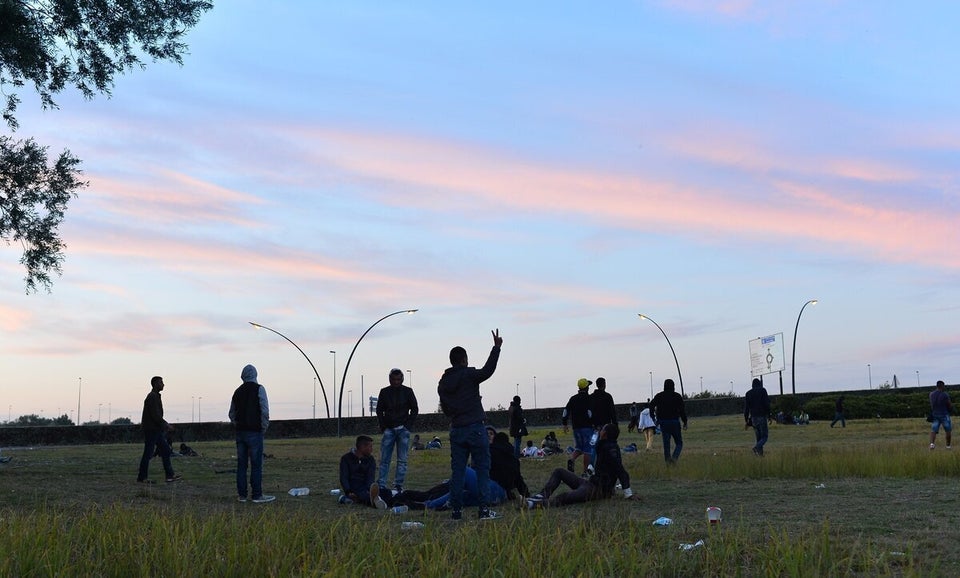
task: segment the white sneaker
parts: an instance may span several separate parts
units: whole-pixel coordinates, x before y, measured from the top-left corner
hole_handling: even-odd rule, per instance
[[[952,449],[951,445],[947,445],[946,448],[948,450]]]
[[[388,508],[387,504],[379,495],[380,489],[379,484],[375,482],[376,483],[371,484],[369,491],[371,503],[378,509],[382,510],[386,510]]]
[[[252,502],[258,504],[271,502],[275,500],[275,496],[267,495],[260,496],[262,497],[252,499]]]
[[[930,451],[935,449],[935,445],[936,444],[932,443],[929,446]]]

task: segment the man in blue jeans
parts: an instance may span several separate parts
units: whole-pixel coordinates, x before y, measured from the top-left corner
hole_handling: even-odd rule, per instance
[[[665,379],[663,389],[654,397],[650,404],[651,415],[659,424],[662,435],[665,461],[669,465],[676,463],[681,453],[683,445],[681,429],[681,420],[683,430],[687,429],[688,421],[682,396],[675,392],[675,385],[673,379]],[[671,438],[675,443],[675,447],[671,455]]]
[[[769,396],[760,379],[754,378],[752,382],[751,390],[746,393],[744,403],[744,416],[746,427],[754,427],[756,442],[752,450],[754,454],[760,457],[764,456],[764,446],[768,438],[768,419],[770,411],[770,401]]]
[[[476,470],[480,495],[478,516],[481,520],[499,518],[498,514],[488,508],[489,501],[489,479],[490,461],[489,442],[485,428],[485,413],[482,406],[479,385],[492,376],[496,368],[502,344],[498,329],[492,332],[494,345],[484,366],[479,369],[468,366],[467,350],[459,346],[452,348],[449,355],[451,367],[446,369],[439,382],[438,392],[443,413],[451,419],[450,441],[451,449],[450,507],[453,520],[460,520],[462,516],[462,493],[468,456],[472,459],[472,467]]]
[[[246,365],[241,372],[242,384],[234,391],[228,415],[236,431],[237,461],[237,481],[238,501],[247,502],[247,479],[248,463],[250,467],[250,484],[252,491],[252,502],[257,503],[265,503],[274,501],[275,497],[262,494],[262,480],[264,435],[269,425],[269,408],[265,388],[257,382],[257,369],[251,365]]]
[[[935,390],[930,394],[931,412],[933,420],[931,424],[930,443],[929,449],[935,450],[935,440],[941,426],[943,427],[945,434],[946,449],[951,449],[951,445],[952,425],[950,417],[953,408],[949,394],[945,390],[945,383],[942,381],[937,381]]]
[[[380,487],[386,488],[392,456],[396,447],[397,461],[394,483],[394,493],[398,494],[403,491],[410,440],[410,430],[418,414],[418,404],[413,389],[403,385],[404,375],[402,369],[394,368],[389,372],[388,377],[390,385],[381,389],[377,401],[376,415],[380,429],[383,435],[381,442],[381,457],[377,482]]]

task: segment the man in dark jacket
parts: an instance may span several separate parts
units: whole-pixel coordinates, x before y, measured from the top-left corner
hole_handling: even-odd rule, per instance
[[[573,472],[575,459],[583,455],[583,475],[589,475],[590,457],[592,448],[590,442],[594,432],[592,418],[591,400],[588,389],[593,382],[584,378],[580,378],[577,384],[579,392],[570,398],[562,413],[562,428],[565,435],[568,431],[568,421],[573,429],[575,449],[567,464],[568,471]]]
[[[615,405],[612,395],[605,390],[606,386],[606,382],[604,377],[598,377],[596,380],[596,389],[591,395],[591,402],[592,420],[595,430],[598,431],[605,425],[609,423],[618,424]]]
[[[339,463],[339,477],[342,494],[338,501],[342,504],[349,504],[353,503],[375,507],[379,509],[387,509],[387,504],[379,494],[379,486],[374,479],[377,473],[376,460],[372,457],[373,447],[373,440],[369,436],[361,435],[356,438],[355,447],[342,456]]]
[[[529,489],[521,473],[520,460],[515,455],[506,432],[495,432],[490,447],[491,462],[490,471],[490,479],[498,483],[507,493],[507,498],[511,500],[515,499],[514,489],[525,499],[529,494]]]
[[[380,430],[383,435],[381,441],[381,457],[377,482],[381,487],[386,488],[392,456],[396,447],[397,459],[394,488],[396,493],[402,492],[407,468],[407,462],[410,440],[410,431],[419,411],[416,397],[412,388],[403,385],[404,375],[402,369],[394,368],[387,374],[390,385],[380,390],[377,402],[376,413]]]
[[[744,400],[744,418],[747,425],[752,425],[755,431],[756,443],[752,450],[754,454],[762,457],[764,453],[764,446],[768,438],[768,419],[770,411],[770,399],[760,379],[753,378],[751,390],[746,393]]]
[[[262,491],[262,479],[264,444],[264,435],[269,425],[269,407],[265,388],[257,382],[257,369],[252,365],[246,365],[241,372],[242,384],[234,392],[229,409],[228,416],[236,431],[237,463],[237,481],[238,501],[247,502],[247,479],[248,463],[250,467],[250,483],[253,503],[266,503],[275,500],[274,496],[264,495]]]
[[[173,430],[173,426],[165,421],[161,397],[161,392],[165,386],[162,377],[156,376],[151,379],[151,392],[145,397],[141,423],[144,435],[144,450],[140,463],[137,481],[141,483],[152,483],[148,478],[148,471],[150,459],[156,454],[160,455],[166,475],[166,482],[175,482],[181,479],[180,475],[174,472],[170,458],[172,450],[166,438],[166,433]]]
[[[566,506],[566,505],[613,497],[616,481],[621,483],[625,499],[632,499],[633,495],[628,474],[623,466],[620,449],[617,441],[619,436],[619,427],[612,423],[606,425],[601,429],[596,446],[595,473],[586,479],[578,476],[562,468],[555,468],[543,490],[527,500],[527,508]],[[553,496],[561,483],[571,487],[570,491]]]
[[[514,396],[509,408],[508,416],[509,436],[514,438],[514,454],[519,459],[522,440],[523,437],[528,435],[524,413],[521,404],[521,398],[518,396]]]
[[[677,462],[683,446],[681,427],[681,420],[683,429],[687,428],[687,417],[682,396],[675,392],[675,385],[672,379],[665,379],[663,391],[659,392],[650,403],[651,415],[659,424],[663,438],[664,455],[665,460],[669,465]],[[675,448],[672,454],[670,450],[672,438],[675,442]]]
[[[453,520],[462,520],[462,494],[467,460],[469,456],[477,475],[480,494],[478,518],[483,519],[492,519],[500,516],[488,508],[489,498],[488,492],[490,463],[489,442],[484,428],[485,415],[478,386],[492,376],[496,368],[503,340],[497,330],[492,332],[494,345],[484,366],[479,369],[468,366],[467,350],[459,346],[452,348],[449,355],[451,365],[444,373],[439,382],[438,392],[443,413],[451,419],[450,441],[451,449],[450,505]]]

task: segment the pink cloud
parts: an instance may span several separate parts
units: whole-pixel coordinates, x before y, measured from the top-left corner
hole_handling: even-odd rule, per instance
[[[33,315],[29,312],[0,305],[0,329],[6,332],[14,332],[28,325]]]

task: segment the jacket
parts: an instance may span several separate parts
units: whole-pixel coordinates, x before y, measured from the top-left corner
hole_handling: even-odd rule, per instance
[[[419,410],[417,401],[414,391],[410,387],[402,385],[390,385],[380,390],[377,401],[376,413],[381,433],[386,429],[391,429],[400,426],[411,429],[418,415]]]
[[[596,389],[590,396],[591,400],[592,422],[594,427],[599,428],[609,423],[618,424],[614,401],[612,395],[604,390]]]
[[[164,414],[160,392],[156,390],[151,390],[144,400],[144,404],[141,424],[145,434],[161,432],[166,428],[167,424],[163,417]]]
[[[269,425],[269,405],[264,387],[254,381],[244,382],[244,383],[236,389],[232,397],[228,416],[237,431],[256,432],[265,433]]]
[[[339,467],[340,486],[345,494],[367,492],[375,480],[377,471],[376,460],[371,456],[361,457],[355,453],[355,449],[352,449],[341,457]]]
[[[681,419],[685,426],[688,421],[682,396],[678,393],[674,391],[660,391],[653,399],[650,404],[651,414],[656,421],[671,420]]]
[[[744,400],[744,418],[749,421],[752,418],[768,418],[770,411],[770,400],[767,391],[759,382],[752,385],[751,390],[746,393]]]
[[[516,499],[513,492],[514,488],[524,497],[529,496],[529,489],[522,476],[519,459],[515,456],[514,449],[507,438],[503,436],[502,432],[497,434],[490,446],[490,479],[496,482],[506,491],[508,499]]]
[[[586,389],[582,389],[576,394],[570,398],[562,413],[562,425],[566,426],[570,421],[572,429],[580,429],[593,427],[592,420],[591,399],[589,394]]]
[[[514,438],[529,435],[525,424],[525,420],[522,407],[518,404],[511,403],[509,414],[509,436]]]
[[[590,483],[598,487],[603,497],[610,497],[613,493],[616,482],[619,480],[623,489],[630,489],[630,478],[623,465],[620,447],[615,440],[599,439],[595,447],[596,454],[595,461],[595,473],[590,479]]]
[[[455,366],[446,369],[439,382],[438,387],[441,409],[446,416],[451,418],[451,427],[461,427],[477,423],[482,423],[486,418],[482,405],[479,384],[491,377],[496,368],[501,348],[494,346],[491,351],[486,362],[483,367],[479,369],[465,366]]]

